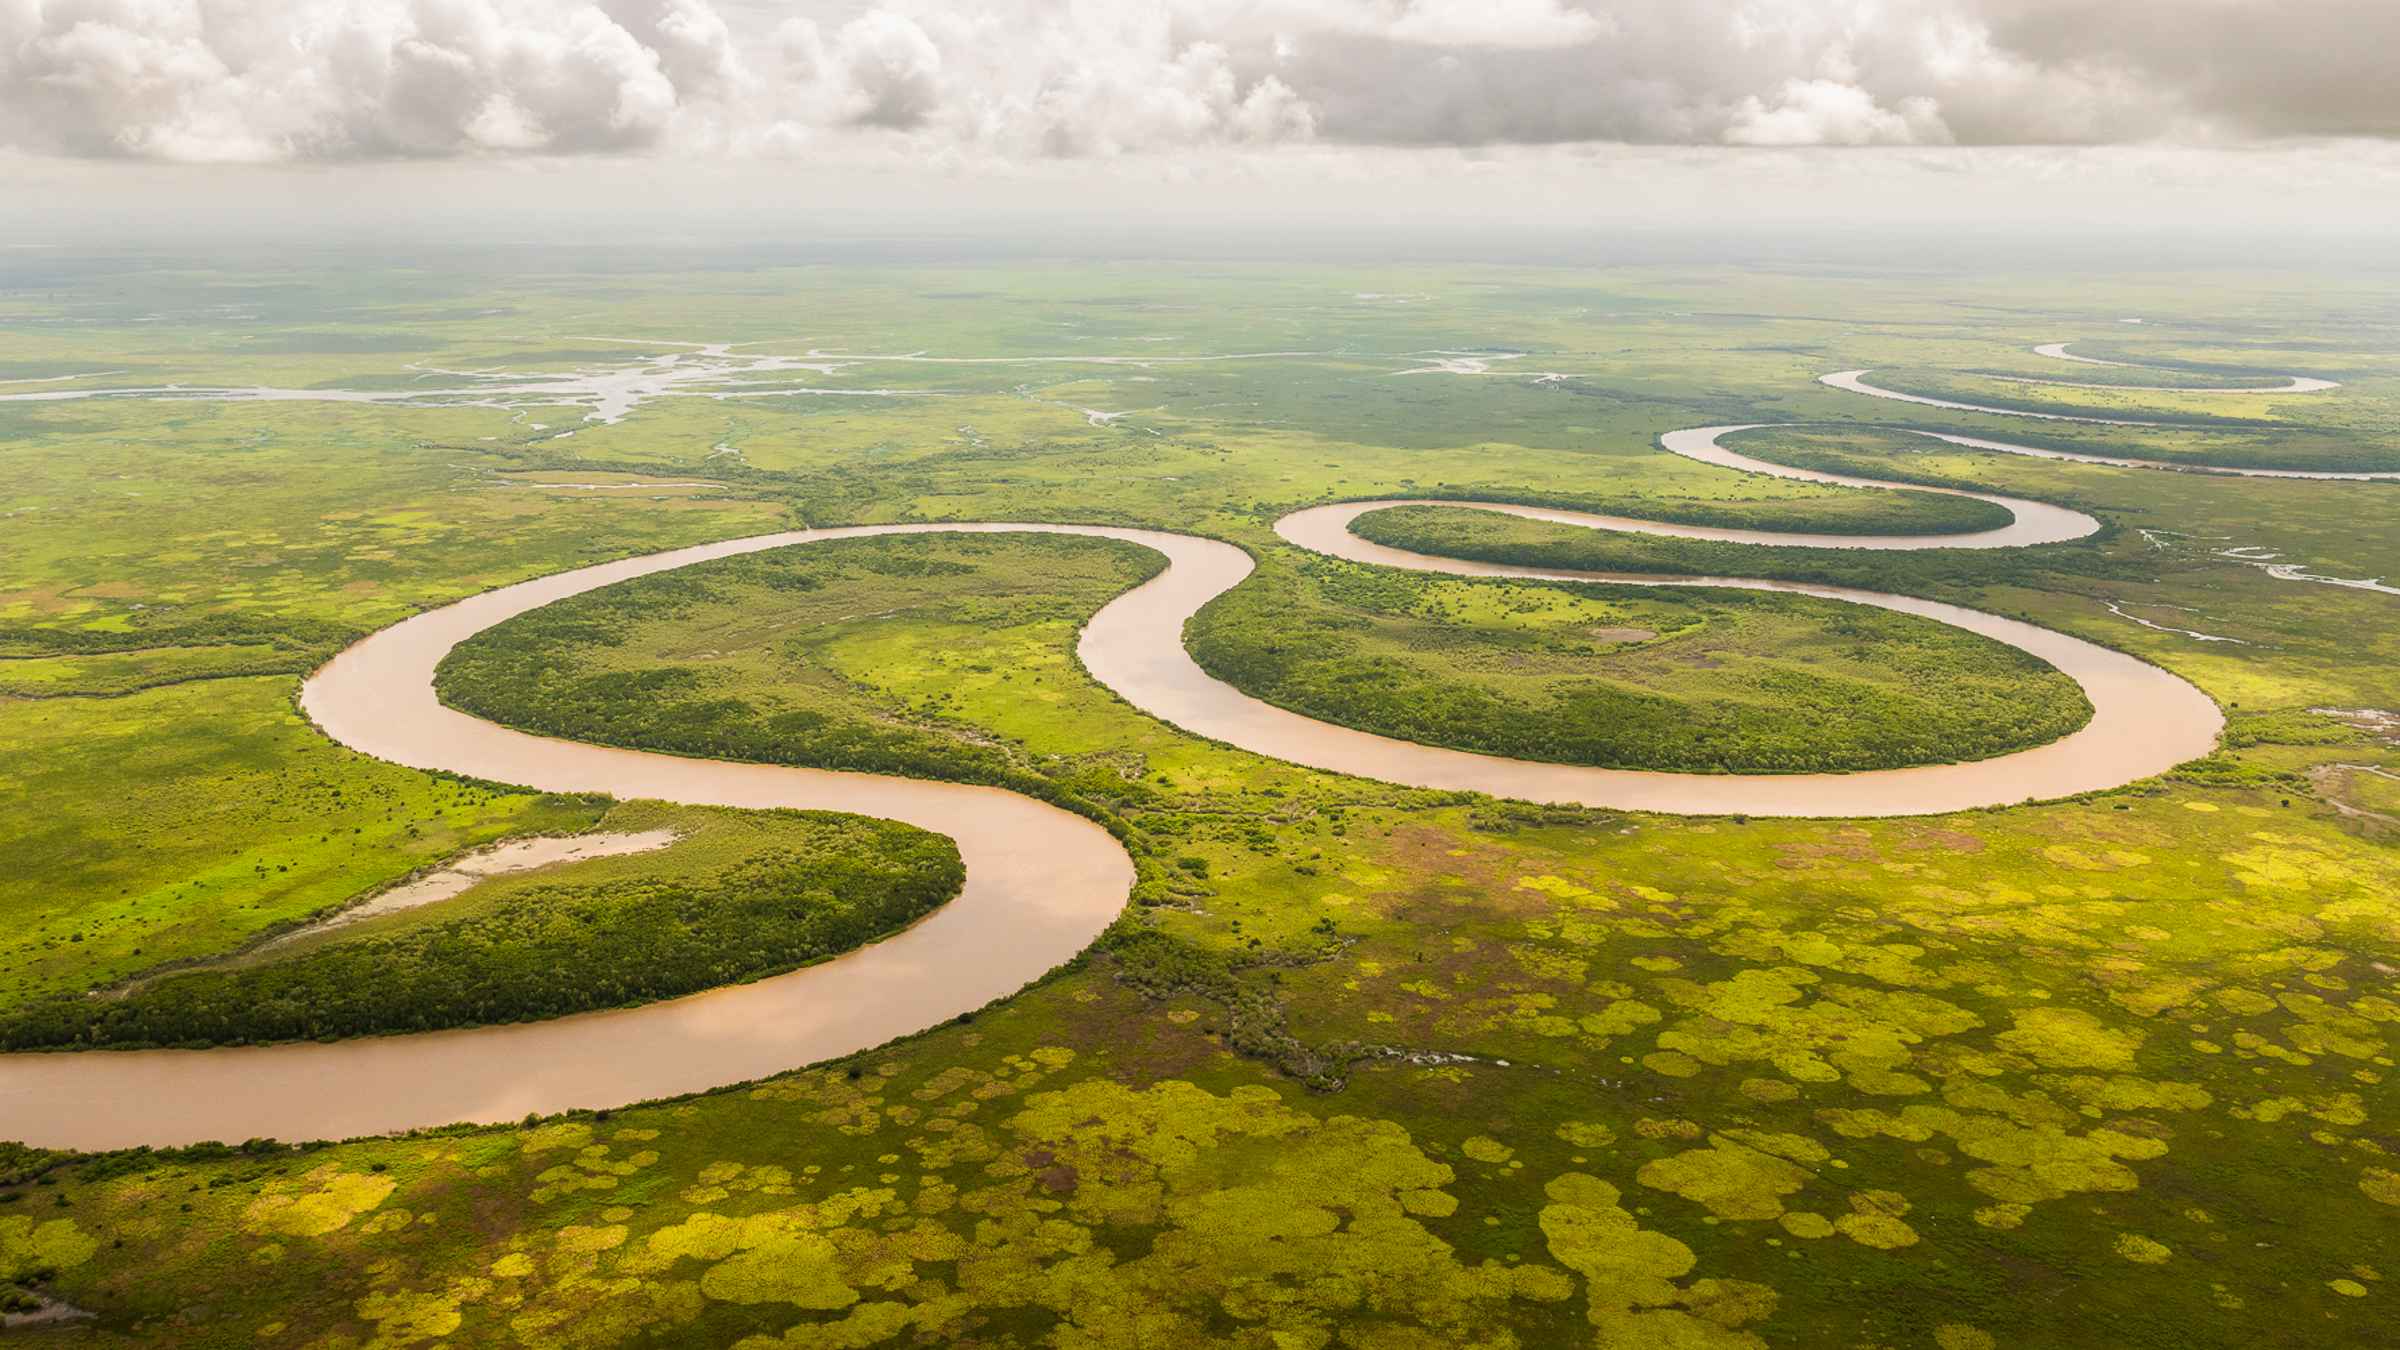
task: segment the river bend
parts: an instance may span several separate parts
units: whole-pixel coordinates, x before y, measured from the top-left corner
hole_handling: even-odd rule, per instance
[[[1536,569],[1435,557],[1374,545],[1350,532],[1357,516],[1407,499],[1310,507],[1277,521],[1276,532],[1298,546],[1354,561],[1466,576],[1780,591],[1916,614],[2026,650],[2078,681],[2095,710],[2083,729],[2048,745],[1973,762],[1843,774],[1719,775],[1633,771],[1512,760],[1386,738],[1317,721],[1250,697],[1202,672],[1182,644],[1186,620],[1253,570],[1249,555],[1226,542],[1148,529],[1010,522],[880,525],[774,533],[614,561],[499,588],[405,620],[346,649],[303,684],[301,706],[334,741],[390,762],[540,788],[712,806],[838,810],[898,820],[953,837],[966,865],[963,892],[928,918],[884,940],[796,972],[663,1002],[532,1023],[345,1041],[215,1049],[0,1055],[0,1138],[85,1150],[263,1137],[336,1138],[460,1122],[482,1123],[703,1091],[871,1048],[1007,996],[1084,949],[1122,910],[1134,875],[1128,856],[1101,827],[1073,813],[996,788],[639,752],[530,735],[443,706],[433,693],[435,667],[456,644],[520,613],[594,589],[719,558],[840,539],[945,532],[1036,532],[1116,539],[1159,551],[1169,566],[1096,612],[1076,649],[1089,674],[1138,708],[1186,731],[1276,759],[1408,785],[1652,812],[1773,816],[1883,816],[1949,812],[2120,786],[2211,751],[2223,720],[2214,702],[2188,682],[2134,657],[2022,621],[1919,598],[1756,578],[1655,576]],[[2085,537],[2098,523],[2076,511],[1994,494],[1964,493],[2009,509],[2010,525],[1976,534],[1919,538],[1712,529],[1513,505],[1428,502],[1591,528],[1740,542],[1835,548],[2020,547]],[[1666,449],[1727,468],[1868,489],[1905,485],[1775,466],[1724,448],[1718,438],[1747,427],[1706,427],[1669,434]]]

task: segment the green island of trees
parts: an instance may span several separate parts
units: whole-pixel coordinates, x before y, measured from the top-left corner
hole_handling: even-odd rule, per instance
[[[598,860],[481,885],[458,899],[359,925],[356,931],[254,964],[165,974],[119,995],[68,996],[25,1002],[0,1014],[0,1046],[10,1050],[201,1045],[338,1038],[534,1020],[658,1000],[793,970],[886,936],[933,911],[957,893],[965,876],[956,848],[946,837],[892,821],[823,812],[673,810],[636,805],[611,817],[658,818],[697,835],[647,857]]]
[[[1808,772],[1871,769],[1988,757],[2059,738],[2089,719],[2090,705],[2070,679],[2016,649],[1921,618],[1808,597],[1756,592],[1533,583],[1435,576],[1319,559],[1275,558],[1192,620],[1186,637],[1201,666],[1254,696],[1322,720],[1419,742],[1534,760],[1688,772]],[[1408,507],[1411,518],[1489,514]]]

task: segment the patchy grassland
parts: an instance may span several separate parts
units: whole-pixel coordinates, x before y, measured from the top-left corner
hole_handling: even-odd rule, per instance
[[[1690,822],[1347,800],[1334,784],[1271,771],[1198,813],[1137,812],[1153,849],[1201,860],[1204,880],[1073,972],[968,1025],[755,1089],[542,1126],[214,1160],[113,1159],[21,1189],[24,1261],[49,1251],[58,1291],[192,1344],[248,1338],[261,1322],[569,1345],[645,1332],[704,1341],[753,1334],[1025,1337],[1234,1334],[1325,1319],[1556,1342],[1577,1326],[1730,1345],[1974,1328],[2036,1343],[2280,1343],[2366,1343],[2349,1286],[2378,1292],[2388,1161],[2373,1129],[2395,1017],[2366,962],[2400,936],[2392,855],[2272,792],[2179,785],[2055,807],[1877,824]],[[1040,751],[1143,738],[1137,718],[1087,686],[1048,706],[1006,694]],[[1384,1295],[1305,1276],[1347,1267]],[[204,1313],[176,1290],[226,1282]],[[89,1250],[122,1238],[139,1261]],[[1298,1072],[1343,1092],[1309,1097]],[[2270,1254],[2244,1235],[2282,1232]]]
[[[449,855],[507,834],[579,830],[601,814],[596,803],[507,792],[404,770],[332,746],[310,728],[292,705],[290,679],[261,677],[184,683],[122,697],[0,702],[0,778],[9,812],[9,864],[0,878],[0,1007],[109,984],[155,966],[226,952]]]
[[[683,666],[708,697],[825,719],[739,753],[831,754],[830,726],[943,773],[1022,772],[1108,814],[1143,864],[1142,903],[1080,964],[972,1019],[842,1063],[674,1103],[338,1146],[10,1159],[0,1194],[0,1279],[94,1311],[87,1343],[252,1346],[483,1344],[1486,1345],[2376,1346],[2388,1337],[2400,1173],[2392,1131],[2400,881],[2391,832],[2316,795],[2336,763],[2400,768],[2388,731],[2309,708],[2400,708],[2391,596],[2277,579],[2218,550],[2252,544],[2351,578],[2400,570],[2400,526],[2374,486],[2234,483],[1974,455],[1869,435],[1815,446],[1866,467],[2077,503],[2118,527],[2098,541],[2012,554],[1851,557],[1595,537],[1465,512],[1384,513],[1367,526],[1430,551],[1532,552],[1576,565],[1822,577],[1982,604],[2122,646],[2193,677],[2231,710],[2225,750],[2170,778],[2086,800],[1923,820],[1728,822],[1546,810],[1328,777],[1195,741],[1127,708],[1074,670],[1073,623],[1143,565],[1109,548],[883,540],[894,563],[779,591],[759,572],[632,623],[559,683]],[[0,559],[0,618],[47,635],[224,621],[189,646],[322,645],[453,594],[611,554],[809,520],[1050,517],[1194,528],[1273,554],[1267,522],[1289,503],[1443,488],[1567,494],[1617,508],[1862,512],[1853,495],[1751,479],[1660,455],[1657,432],[1710,421],[1911,422],[1808,381],[1850,365],[2007,370],[2022,348],[2147,312],[2162,331],[2075,350],[2145,361],[2153,351],[2345,378],[2345,392],[2277,403],[2298,436],[2392,445],[2375,305],[2305,279],[2009,278],[1929,294],[1925,278],[1511,271],[1094,268],[477,280],[385,289],[363,268],[296,290],[199,275],[63,290],[0,325],[0,361],[138,364],[144,378],[354,381],[436,350],[444,364],[587,349],[576,333],[776,340],[801,304],[820,346],[891,352],[1314,351],[1309,359],[1143,367],[861,367],[851,380],[945,392],[903,399],[660,403],[562,442],[501,410],[0,408],[19,546]],[[13,915],[76,896],[86,943],[43,948],[45,990],[128,971],[126,914],[101,868],[137,868],[167,895],[243,851],[246,829],[325,832],[207,789],[255,752],[264,783],[348,761],[297,724],[289,673],[0,705],[8,828],[85,822],[75,842],[28,858]],[[403,827],[469,811],[481,836],[598,813],[357,764],[416,796],[369,797],[357,879],[276,906],[292,918],[464,846]],[[669,500],[485,486],[489,473],[599,466],[728,484]],[[674,733],[631,679],[543,705],[597,738]],[[157,911],[194,922],[189,951],[231,950],[270,920],[231,893]],[[1430,348],[1516,348],[1499,377],[1392,376]],[[125,807],[157,775],[215,812],[168,829]],[[2176,433],[2098,429],[2093,443],[2145,456]],[[74,673],[95,694],[148,675],[112,665]],[[261,313],[225,337],[228,296]],[[273,754],[228,734],[257,721]],[[1133,410],[1103,428],[1076,407]],[[2022,422],[1960,419],[2008,439]]]

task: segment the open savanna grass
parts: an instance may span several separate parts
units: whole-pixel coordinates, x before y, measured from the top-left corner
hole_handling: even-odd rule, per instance
[[[363,920],[192,971],[169,973],[99,998],[72,995],[28,1002],[0,1013],[0,1045],[18,1050],[244,1043],[410,1032],[538,1019],[657,1000],[782,973],[889,935],[951,899],[964,879],[957,851],[947,838],[893,822],[822,812],[738,812],[635,804],[616,808],[598,823],[600,830],[676,831],[683,837],[657,852],[553,866],[481,882],[449,900]]]
[[[2296,375],[2339,381],[2350,399],[2377,403],[2388,397],[2391,378],[2400,371],[2391,353],[2371,340],[2371,325],[2330,329],[2320,334],[2279,326],[2252,329],[2248,335],[2205,323],[2168,328],[2128,327],[2113,332],[2090,328],[2067,345],[2068,354],[2117,365],[2063,362],[2034,353],[2030,346],[1992,352],[1986,360],[1958,366],[1952,373],[2027,377],[2100,386],[2157,386],[2163,389],[2275,386]]]
[[[1016,371],[1014,389],[898,399],[664,401],[619,427],[587,427],[569,441],[539,441],[509,452],[526,466],[644,464],[663,478],[714,476],[741,491],[775,497],[812,524],[898,518],[1117,520],[1188,529],[1215,511],[1264,511],[1315,500],[1395,492],[1497,496],[1692,523],[1885,533],[1937,533],[1989,528],[2003,518],[1981,503],[1923,495],[1865,494],[1733,473],[1667,455],[1655,446],[1657,431],[1691,423],[1697,415],[1594,397],[1579,386],[1532,383],[1521,377],[1401,376],[1300,358],[1131,369],[1048,366]],[[1358,411],[1327,417],[1327,406],[1355,403]],[[1096,425],[1085,410],[1124,413]],[[1436,414],[1456,424],[1426,428]],[[1314,419],[1283,415],[1313,407]]]
[[[2063,366],[2029,357],[1967,371],[1944,372],[2011,385],[2031,385],[2037,394],[2049,389],[2106,393],[2162,393],[2173,403],[2178,393],[2213,393],[2233,389],[2263,391],[2284,385],[2289,374],[2252,368],[2207,366],[2194,363],[2179,368],[2159,365],[2094,366],[2071,362]]]
[[[0,656],[0,696],[28,698],[119,695],[157,686],[233,676],[293,672],[307,657],[272,642],[236,643],[209,645],[149,647],[76,656]]]
[[[1405,739],[1520,758],[1686,772],[1826,772],[1980,758],[2053,740],[2083,724],[2091,709],[2074,683],[2031,656],[1923,619],[1805,597],[1761,593],[1519,583],[1402,573],[1285,553],[1194,618],[1187,638],[1203,668],[1257,697],[1317,718]]]
[[[519,466],[466,433],[505,426],[507,414],[487,410],[397,410],[312,405],[115,403],[0,408],[21,434],[0,444],[0,462],[11,471],[9,551],[0,561],[0,638],[19,627],[140,631],[215,619],[263,635],[306,632],[314,643],[382,626],[423,606],[603,557],[777,527],[783,516],[771,503],[713,498],[633,499],[626,493],[554,493],[509,486],[495,471]]]
[[[1212,516],[1241,515],[1263,525],[1290,509],[1313,502],[1387,495],[1474,497],[1534,503],[1696,524],[1865,533],[1946,533],[1988,528],[2002,520],[1993,507],[1925,494],[1868,494],[1727,471],[1658,450],[1644,422],[1626,420],[1592,433],[1584,444],[1550,449],[1490,440],[1405,450],[1271,427],[1201,432],[1187,422],[1153,429],[1120,424],[1034,444],[962,450],[891,468],[890,479],[926,518],[1056,518],[1129,520],[1173,528],[1227,528]],[[1533,401],[1569,397],[1518,388],[1509,396]]]
[[[0,887],[0,1004],[102,987],[158,965],[219,954],[466,848],[509,834],[581,829],[599,814],[597,806],[441,779],[368,759],[327,744],[295,711],[290,678],[262,677],[184,683],[113,698],[0,699],[0,827],[11,841]]]

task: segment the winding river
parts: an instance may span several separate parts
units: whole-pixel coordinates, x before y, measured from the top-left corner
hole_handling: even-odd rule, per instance
[[[1962,435],[1896,428],[1970,449],[2089,464],[2224,476],[2333,481],[2400,481],[2400,471],[2347,472],[2231,467],[2072,452]],[[2158,429],[2168,424],[2152,421],[2034,411],[1909,394],[1869,383],[1870,369],[1858,369],[1822,375],[1818,382],[1832,388],[1886,400],[1950,410],[2048,421]],[[2224,395],[2284,395],[2319,392],[2340,387],[2337,382],[2293,375],[2284,385],[2268,387],[2163,387],[2112,385],[2028,379],[2020,382],[2105,391]],[[2147,368],[2066,353],[2066,342],[2034,347],[2037,354],[2080,364],[2141,369]]]
[[[1511,505],[1393,499],[1305,508],[1276,523],[1294,545],[1350,560],[1458,575],[1788,592],[1914,614],[1981,634],[2038,656],[2080,683],[2095,711],[2083,729],[2048,745],[1974,762],[1844,774],[1714,775],[1629,771],[1512,760],[1401,741],[1319,722],[1249,697],[1203,673],[1182,644],[1185,621],[1253,570],[1246,552],[1220,540],[1146,529],[1006,522],[882,525],[782,532],[614,561],[500,588],[405,620],[346,649],[303,684],[301,704],[329,737],[376,758],[544,789],[733,807],[837,810],[895,819],[953,837],[967,866],[962,893],[926,919],[887,939],[801,971],[660,1003],[526,1024],[346,1041],[189,1051],[120,1051],[0,1055],[0,1138],[86,1150],[260,1137],[334,1138],[461,1122],[484,1122],[703,1091],[878,1046],[1001,999],[1083,950],[1121,911],[1134,876],[1129,857],[1096,823],[998,788],[647,753],[522,734],[441,705],[432,689],[436,665],[456,644],[513,616],[594,589],[719,558],[841,539],[946,532],[1036,532],[1116,539],[1159,551],[1167,569],[1098,610],[1078,637],[1078,656],[1091,675],[1137,708],[1181,729],[1279,760],[1417,786],[1665,813],[1848,817],[1940,813],[2116,787],[2210,752],[2223,722],[2216,704],[2189,682],[2131,656],[2034,625],[1955,605],[1863,590],[1739,577],[1673,577],[1536,569],[1428,556],[1368,543],[1349,528],[1362,513],[1409,503],[1476,509],[1587,528],[1752,543],[1871,549],[2019,547],[2081,538],[2099,527],[2083,513],[1991,493],[1962,493],[2006,508],[2012,522],[1982,533],[1928,537],[1854,536],[1705,528]],[[1748,425],[1670,432],[1665,449],[1726,468],[1851,487],[1950,491],[1776,466],[1724,448],[1719,439]]]
[[[2314,377],[2286,376],[2283,384],[2268,386],[2144,386],[2066,381],[2031,377],[2003,377],[2019,382],[2049,384],[2064,387],[2123,392],[2187,393],[2196,394],[2270,395],[2318,392],[2339,387],[2337,382]],[[2083,365],[2140,370],[2158,370],[2163,368],[2070,354],[2065,342],[2036,345],[2032,350],[2037,355]]]

